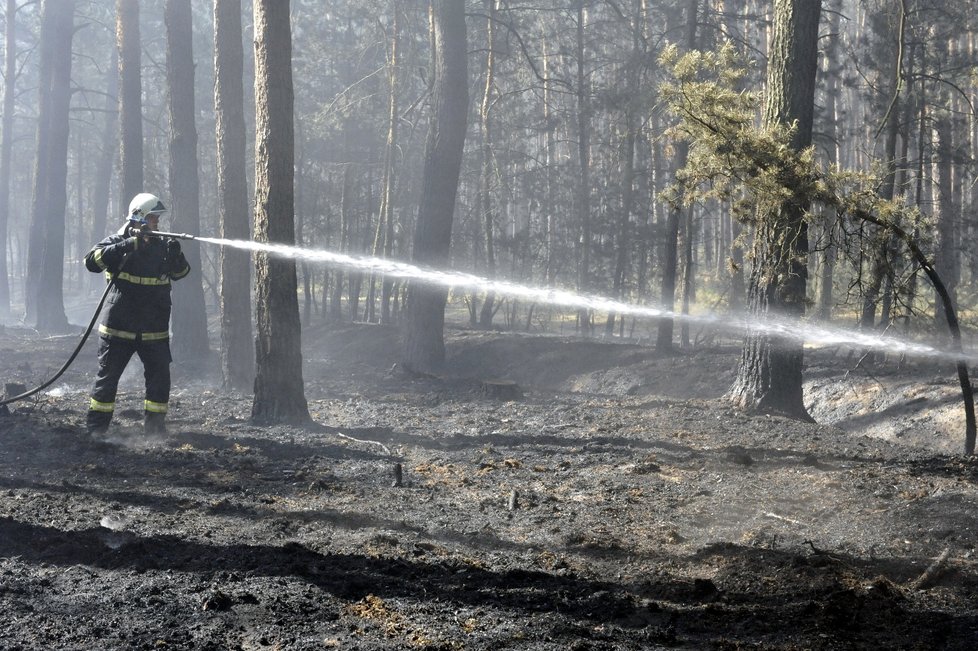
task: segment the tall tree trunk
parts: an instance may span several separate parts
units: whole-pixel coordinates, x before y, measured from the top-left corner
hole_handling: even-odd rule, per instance
[[[494,176],[493,153],[493,137],[491,115],[494,94],[496,14],[498,0],[487,0],[488,8],[487,33],[487,48],[484,91],[480,108],[480,122],[482,134],[482,151],[479,204],[482,211],[482,224],[487,267],[486,274],[491,280],[496,274],[496,264],[494,234],[496,220],[493,199],[493,180]],[[491,328],[494,313],[495,293],[488,291],[482,304],[479,319],[479,327],[486,329]]]
[[[141,95],[141,43],[139,19],[139,0],[117,0],[117,45],[119,53],[121,145],[120,151],[122,176],[121,192],[123,205],[128,205],[129,200],[137,194],[144,191],[142,110]]]
[[[466,54],[466,30],[463,3],[456,0],[433,0],[433,114],[426,143],[422,190],[414,239],[413,262],[428,266],[443,267],[448,263],[452,223],[465,135],[468,100]],[[448,292],[443,288],[411,283],[408,290],[408,300],[403,347],[403,359],[406,367],[420,371],[434,370],[444,362],[444,312]]]
[[[557,212],[556,201],[556,174],[557,156],[556,139],[557,119],[554,115],[552,107],[553,82],[551,78],[550,61],[554,54],[548,52],[547,39],[542,41],[544,81],[543,86],[543,114],[546,133],[546,191],[547,201],[545,209],[546,221],[546,269],[545,273],[547,286],[552,288],[556,281]]]
[[[829,142],[827,149],[827,161],[829,165],[839,165],[841,142],[839,135],[839,98],[841,91],[841,79],[842,69],[838,61],[840,49],[840,19],[842,0],[830,0],[828,16],[828,34],[825,55],[823,59],[823,71],[827,85],[825,96],[826,136]],[[834,229],[835,219],[825,217],[823,230],[824,236],[820,274],[817,314],[819,318],[827,321],[831,319],[833,302],[834,276],[836,257],[836,249]]]
[[[902,87],[902,72],[904,43],[903,28],[906,18],[902,10],[902,3],[893,3],[901,9],[887,16],[890,28],[887,37],[889,45],[887,58],[895,63],[885,87],[888,91],[883,130],[885,135],[883,157],[886,173],[879,191],[880,196],[885,199],[892,199],[894,195],[895,179],[898,162],[896,156],[901,113],[900,106]],[[869,278],[865,286],[860,326],[867,329],[874,328],[876,321],[877,307],[880,301],[882,288],[888,274],[892,273],[891,251],[892,247],[891,235],[871,226],[869,232],[870,244],[873,248],[869,260]],[[884,315],[884,320],[888,320],[889,315]]]
[[[195,113],[192,13],[190,0],[165,0],[165,21],[167,36],[167,75],[170,136],[169,144],[170,160],[169,174],[172,226],[175,231],[198,235],[200,231],[200,185],[199,181]],[[206,312],[202,281],[201,256],[197,245],[185,246],[184,254],[192,270],[190,275],[175,285],[173,292],[177,307],[172,313],[173,353],[176,360],[193,368],[203,369],[209,362],[209,350]]]
[[[696,223],[694,208],[688,210],[680,235],[683,250],[682,261],[682,287],[681,314],[685,316],[689,314],[692,300],[695,300],[694,282],[695,265],[694,254]],[[683,349],[691,348],[689,321],[684,319],[680,327],[680,344]]]
[[[251,231],[249,213],[246,161],[246,131],[244,113],[242,26],[240,0],[214,0],[215,58],[215,102],[217,142],[218,202],[221,236],[228,239],[248,239]],[[223,384],[226,389],[249,391],[253,388],[255,352],[253,341],[251,301],[251,266],[249,253],[222,246],[220,257],[221,276],[220,296],[221,310],[221,361]]]
[[[340,223],[338,250],[342,252],[349,250],[350,246],[351,219],[350,210],[353,168],[351,163],[347,163],[344,167],[341,192]],[[330,304],[330,312],[331,318],[338,321],[342,320],[342,301],[344,280],[345,274],[341,270],[337,269],[334,274],[335,279]]]
[[[392,0],[392,24],[390,40],[390,49],[388,57],[389,77],[388,133],[385,147],[384,174],[381,218],[384,228],[384,256],[389,259],[393,257],[395,232],[394,216],[395,162],[398,143],[398,83],[400,20],[400,3],[396,0]],[[391,303],[394,284],[393,279],[383,278],[382,283],[381,308],[381,324],[392,324]]]
[[[39,89],[39,119],[34,191],[31,216],[31,238],[28,256],[29,269],[26,299],[28,317],[33,319],[38,330],[45,332],[64,332],[69,324],[64,311],[63,286],[65,225],[70,92],[71,48],[73,34],[74,0],[44,0],[42,12],[41,55],[41,73]]]
[[[294,145],[292,59],[290,4],[287,0],[256,0],[254,7],[255,45],[256,158],[255,239],[260,242],[294,244]],[[252,421],[266,423],[306,423],[310,420],[303,387],[300,322],[298,306],[296,267],[294,260],[277,259],[259,252],[256,256],[256,373]]]
[[[946,110],[939,110],[934,125],[933,169],[934,201],[933,213],[937,226],[937,250],[935,256],[935,270],[943,281],[953,309],[957,309],[956,290],[959,278],[959,267],[957,263],[955,230],[956,222],[955,204],[951,178],[953,161],[952,132],[950,117]],[[947,321],[944,310],[936,309],[935,320],[940,332],[946,332]],[[941,297],[936,295],[935,301],[940,305]],[[944,94],[943,100],[950,99]]]
[[[641,72],[644,61],[642,31],[645,19],[643,0],[636,0],[631,26],[632,44],[630,56],[626,64],[626,78],[629,89],[629,96],[626,101],[624,117],[625,124],[623,138],[619,150],[619,167],[621,182],[619,214],[616,232],[616,251],[613,284],[614,296],[619,299],[624,298],[624,290],[632,243],[631,219],[634,206],[635,149],[640,123],[639,116],[641,97]],[[608,312],[604,334],[611,336],[614,330],[615,316],[614,312]]]
[[[4,83],[2,104],[3,108],[2,127],[0,127],[0,316],[10,313],[10,287],[7,251],[10,196],[10,184],[14,113],[15,109],[16,69],[16,15],[17,7],[16,0],[7,0],[5,7],[5,46]]]
[[[769,59],[764,120],[765,127],[796,124],[790,144],[798,152],[811,144],[817,62],[817,44],[820,3],[809,0],[775,0],[774,29]],[[798,318],[805,314],[808,240],[805,213],[808,207],[803,197],[788,197],[780,207],[761,217],[756,235],[748,296],[748,306],[751,316],[759,319],[776,316]],[[749,326],[735,383],[729,395],[740,407],[757,411],[781,413],[811,421],[803,402],[802,387],[803,345],[799,342],[755,330]]]
[[[678,271],[678,250],[680,226],[682,219],[689,219],[688,211],[681,205],[685,191],[681,186],[677,202],[669,208],[665,226],[664,245],[663,274],[660,303],[662,309],[673,311],[675,303],[675,294]],[[699,0],[687,0],[684,38],[686,48],[691,51],[696,49],[696,31]],[[674,320],[670,318],[663,318],[658,321],[656,348],[661,354],[673,351]],[[689,148],[687,143],[683,141],[676,144],[676,154],[674,160],[674,170],[682,169],[688,160]]]
[[[97,164],[91,198],[92,229],[87,242],[97,242],[106,236],[113,170],[118,153],[119,133],[119,96],[118,49],[113,49],[110,63],[106,76],[106,91],[103,120],[102,147]],[[89,274],[92,289],[104,287],[105,279],[96,274]]]
[[[578,4],[577,15],[576,42],[577,70],[576,82],[577,86],[577,127],[579,172],[577,194],[578,219],[580,230],[580,245],[578,265],[578,290],[585,293],[590,291],[590,254],[592,246],[591,197],[591,161],[590,132],[591,110],[589,78],[586,72],[586,64],[585,31],[588,15],[584,2]],[[592,315],[589,309],[580,309],[578,315],[578,326],[582,333],[590,336],[592,329]]]

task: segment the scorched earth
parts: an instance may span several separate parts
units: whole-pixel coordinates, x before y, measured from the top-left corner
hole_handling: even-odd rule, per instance
[[[397,368],[397,331],[377,325],[306,327],[304,378],[314,428],[260,427],[249,423],[250,398],[216,390],[216,376],[202,378],[176,366],[168,436],[147,439],[141,432],[141,377],[137,362],[124,382],[115,423],[106,438],[88,439],[82,426],[95,357],[91,342],[55,390],[0,417],[0,649],[978,649],[978,575],[975,562],[978,461],[958,455],[964,439],[951,369],[917,364],[898,370],[892,362],[861,373],[844,354],[809,353],[806,396],[819,425],[739,413],[722,399],[739,355],[735,347],[714,347],[662,358],[644,345],[458,330],[448,333],[449,367],[439,376],[409,376]],[[5,381],[34,385],[60,366],[78,337],[43,338],[22,328],[0,330],[0,369]]]

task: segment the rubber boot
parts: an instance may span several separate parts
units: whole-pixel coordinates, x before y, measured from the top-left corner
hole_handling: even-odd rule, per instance
[[[165,423],[165,414],[162,413],[145,411],[144,432],[148,434],[165,434],[167,431]]]
[[[105,412],[88,410],[86,420],[86,430],[89,435],[100,435],[105,434],[108,429],[113,414],[110,412]]]

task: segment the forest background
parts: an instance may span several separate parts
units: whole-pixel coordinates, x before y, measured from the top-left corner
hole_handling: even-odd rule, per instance
[[[669,47],[711,53],[728,44],[746,68],[739,89],[763,97],[777,4],[768,2],[615,0],[518,2],[487,0],[465,2],[468,115],[447,267],[485,276],[666,306],[685,313],[740,312],[746,306],[752,230],[736,193],[679,202],[676,189],[690,153],[661,89],[674,72],[660,57]],[[79,262],[91,245],[116,228],[133,193],[151,190],[173,205],[166,230],[250,239],[253,229],[255,114],[252,7],[249,2],[47,0],[43,3],[6,0],[2,140],[0,150],[0,313],[7,323],[23,322],[43,332],[63,332],[86,318],[105,281],[85,272]],[[978,200],[975,155],[978,139],[975,19],[966,2],[826,0],[820,18],[811,152],[820,165],[863,172],[881,197],[901,199],[917,211],[905,226],[932,259],[959,308],[966,344],[973,342],[978,254],[973,246]],[[390,1],[322,2],[295,0],[290,5],[294,117],[294,234],[299,246],[409,260],[422,192],[426,136],[432,112],[434,19],[428,4]],[[814,203],[808,238],[806,305],[810,318],[939,341],[945,330],[938,303],[902,242],[863,222],[840,235],[815,217],[833,209]],[[173,349],[178,362],[206,361],[216,342],[207,333],[221,312],[222,362],[226,385],[250,388],[253,367],[233,368],[235,361],[253,357],[250,308],[235,319],[227,294],[232,283],[248,287],[249,265],[215,248],[199,247],[198,274],[177,286]],[[660,349],[700,344],[689,326],[558,309],[486,294],[452,293],[448,315],[475,326],[655,339]],[[319,320],[401,322],[407,289],[403,283],[302,263],[297,270],[299,311],[304,325]],[[221,144],[238,119],[243,142]],[[236,339],[227,331],[234,326],[248,330]]]

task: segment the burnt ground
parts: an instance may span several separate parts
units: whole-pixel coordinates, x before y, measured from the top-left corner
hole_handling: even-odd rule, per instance
[[[978,571],[975,552],[978,511],[978,461],[958,456],[964,432],[951,369],[886,363],[865,371],[843,353],[810,352],[808,397],[819,425],[740,414],[722,400],[738,355],[733,345],[660,358],[644,346],[553,337],[455,331],[448,333],[449,365],[444,377],[410,377],[397,369],[397,332],[376,325],[304,329],[306,394],[316,427],[260,427],[249,423],[250,398],[220,393],[203,377],[177,365],[168,436],[148,439],[141,433],[141,371],[134,361],[119,400],[116,423],[104,439],[90,440],[82,427],[95,356],[92,342],[54,390],[0,418],[0,649],[974,649],[978,644]],[[22,328],[0,329],[0,377],[30,385],[43,379],[66,358],[77,337],[44,338]],[[513,380],[524,395],[515,401],[485,394],[484,380]],[[403,469],[403,486],[392,486],[397,463]]]

